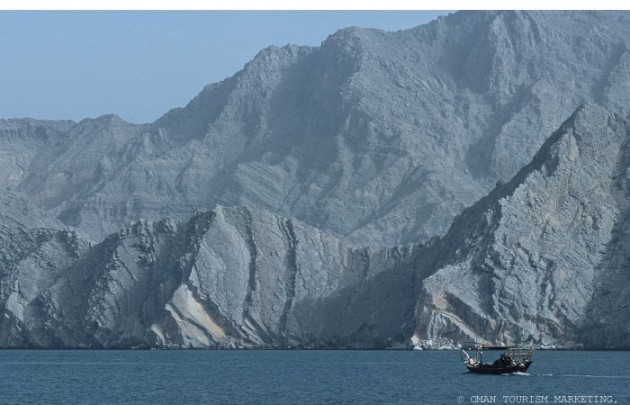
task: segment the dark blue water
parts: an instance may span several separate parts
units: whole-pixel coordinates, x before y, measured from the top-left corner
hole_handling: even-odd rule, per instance
[[[567,400],[614,401],[619,404],[630,404],[630,352],[564,352],[542,351],[534,353],[534,363],[526,375],[484,376],[469,374],[460,360],[459,352],[435,351],[0,351],[0,404],[50,403],[175,404],[203,403],[218,404],[373,404],[438,404],[479,403],[493,400],[497,403],[523,403],[525,399],[542,403],[572,403]]]

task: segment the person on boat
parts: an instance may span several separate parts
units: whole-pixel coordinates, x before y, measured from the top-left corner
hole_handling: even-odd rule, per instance
[[[508,356],[504,354],[502,354],[499,359],[498,359],[494,361],[493,366],[497,367],[499,366],[503,366],[503,367],[511,365],[512,361],[512,359]]]
[[[475,366],[477,362],[477,360],[469,355],[466,351],[462,350],[462,351],[465,356],[465,363],[469,364],[471,366]]]

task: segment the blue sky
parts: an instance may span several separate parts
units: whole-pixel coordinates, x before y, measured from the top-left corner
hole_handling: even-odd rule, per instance
[[[152,122],[170,109],[184,105],[208,84],[219,81],[237,72],[262,49],[270,45],[282,46],[289,43],[316,46],[337,30],[349,26],[372,27],[392,31],[414,27],[449,13],[445,11],[134,11],[0,11],[0,118],[81,119],[114,113],[133,123]]]

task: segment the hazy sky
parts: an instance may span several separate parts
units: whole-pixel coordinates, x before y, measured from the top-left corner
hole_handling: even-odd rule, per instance
[[[230,11],[140,11],[136,12],[0,11],[0,118],[80,119],[114,113],[133,123],[152,122],[173,107],[183,106],[206,85],[221,80],[237,72],[262,49],[270,45],[284,46],[288,43],[317,46],[338,29],[350,26],[372,27],[392,31],[409,28],[425,23],[449,12],[395,11]]]

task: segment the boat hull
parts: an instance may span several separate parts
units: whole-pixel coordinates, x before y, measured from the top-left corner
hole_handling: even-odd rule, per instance
[[[525,360],[527,361],[520,362],[515,365],[502,365],[496,366],[491,364],[471,365],[467,364],[466,366],[471,373],[482,374],[509,374],[517,372],[526,372],[533,361],[529,360]]]

